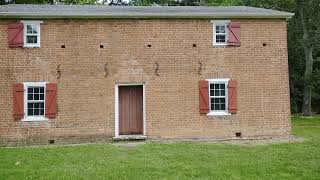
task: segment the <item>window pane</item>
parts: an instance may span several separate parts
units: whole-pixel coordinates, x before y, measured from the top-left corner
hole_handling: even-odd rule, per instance
[[[39,100],[39,94],[34,94],[34,100]]]
[[[225,90],[221,90],[220,94],[221,92],[221,96],[225,96]]]
[[[39,103],[34,103],[34,108],[39,108]]]
[[[33,88],[28,87],[30,88],[28,88],[28,93],[33,93]]]
[[[33,109],[28,109],[28,116],[33,116]]]
[[[44,94],[40,94],[40,100],[44,100]]]
[[[32,33],[32,26],[31,25],[27,25],[27,33]]]
[[[225,84],[220,84],[220,89],[225,89]]]
[[[225,98],[220,98],[220,103],[225,103]]]
[[[216,26],[216,33],[225,33],[225,26],[224,25],[222,26]]]
[[[221,103],[221,110],[226,110],[225,103]]]
[[[35,26],[32,27],[32,32],[33,34],[37,34],[37,27]]]
[[[214,96],[220,96],[219,90],[215,90]]]
[[[214,96],[214,90],[210,90],[210,96]]]
[[[28,94],[28,100],[33,100],[33,94]]]
[[[44,87],[40,87],[40,93],[44,93]]]
[[[216,42],[219,43],[225,43],[225,35],[216,35]]]
[[[44,103],[39,103],[39,107],[43,109],[44,107]]]
[[[211,98],[211,110],[214,110],[215,99],[213,98]]]
[[[39,87],[35,87],[34,89],[34,93],[39,93]]]
[[[40,114],[39,111],[40,113],[39,109],[34,109],[34,115],[40,115]]]
[[[210,84],[210,89],[214,89],[214,84]]]
[[[217,89],[219,89],[219,84],[215,84],[214,88]]]
[[[220,108],[219,104],[214,104],[214,110],[220,110]]]
[[[33,103],[28,103],[28,109],[32,109],[33,107]]]
[[[44,109],[40,109],[40,115],[44,115]]]

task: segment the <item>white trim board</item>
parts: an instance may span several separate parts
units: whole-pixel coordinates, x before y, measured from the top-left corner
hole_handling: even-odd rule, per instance
[[[145,84],[141,83],[133,83],[131,84],[116,84],[115,87],[115,137],[122,137],[119,134],[119,86],[142,86],[143,88],[143,134],[141,135],[146,135],[146,107]]]

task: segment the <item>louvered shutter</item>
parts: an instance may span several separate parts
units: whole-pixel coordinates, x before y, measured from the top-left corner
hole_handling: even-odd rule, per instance
[[[8,44],[10,48],[21,47],[23,46],[24,42],[23,34],[24,24],[19,22],[15,22],[17,23],[12,23],[8,25]]]
[[[239,22],[238,22],[229,22],[227,28],[228,26],[228,45],[236,46],[240,46],[241,42],[240,24]]]
[[[237,82],[234,80],[230,80],[228,83],[228,109],[229,113],[230,113],[234,114],[237,113]]]
[[[204,80],[200,80],[202,81],[199,81],[199,110],[201,114],[208,113],[209,111],[209,94],[208,85],[208,81]]]
[[[18,83],[13,85],[13,117],[15,120],[19,120],[23,118],[24,114],[24,85],[22,83]]]
[[[55,83],[47,83],[46,86],[45,109],[45,117],[51,118],[55,118],[56,116],[56,110],[57,88],[57,84]]]

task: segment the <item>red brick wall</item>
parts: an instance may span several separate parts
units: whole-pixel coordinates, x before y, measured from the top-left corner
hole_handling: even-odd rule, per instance
[[[146,133],[151,138],[235,138],[235,132],[241,132],[243,137],[252,138],[271,136],[289,136],[291,130],[290,119],[286,24],[286,20],[258,20],[234,20],[241,22],[241,33],[242,43],[241,47],[216,48],[212,46],[212,25],[209,20],[44,20],[41,26],[41,48],[23,48],[9,49],[7,43],[7,25],[10,21],[0,20],[0,144],[9,145],[47,144],[49,139],[55,139],[57,143],[70,143],[104,141],[114,135],[114,91],[116,83],[145,83],[146,93]],[[12,117],[12,84],[16,82],[28,82],[37,81],[56,82],[58,86],[58,114],[56,119],[52,119],[46,122],[24,122],[14,121]],[[236,115],[220,117],[199,116],[199,107],[198,80],[209,78],[230,78],[238,81],[238,111]],[[108,63],[109,76],[105,77],[104,63]],[[154,74],[156,61],[159,65],[159,77]],[[198,75],[199,61],[203,64],[202,75]],[[61,65],[61,78],[57,79],[57,67]],[[104,44],[104,49],[99,48],[99,44]],[[261,45],[266,42],[266,46]],[[65,48],[60,47],[64,44]]]

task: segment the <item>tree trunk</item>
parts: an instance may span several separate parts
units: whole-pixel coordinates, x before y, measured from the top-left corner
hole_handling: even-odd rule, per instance
[[[313,57],[312,53],[313,49],[309,40],[309,35],[305,21],[304,14],[303,10],[304,8],[302,0],[297,0],[297,6],[301,24],[303,32],[303,40],[302,45],[304,50],[305,58],[305,67],[304,82],[304,86],[303,103],[302,112],[303,116],[311,116],[312,114],[311,100],[312,91],[312,87],[311,80],[313,68]]]

